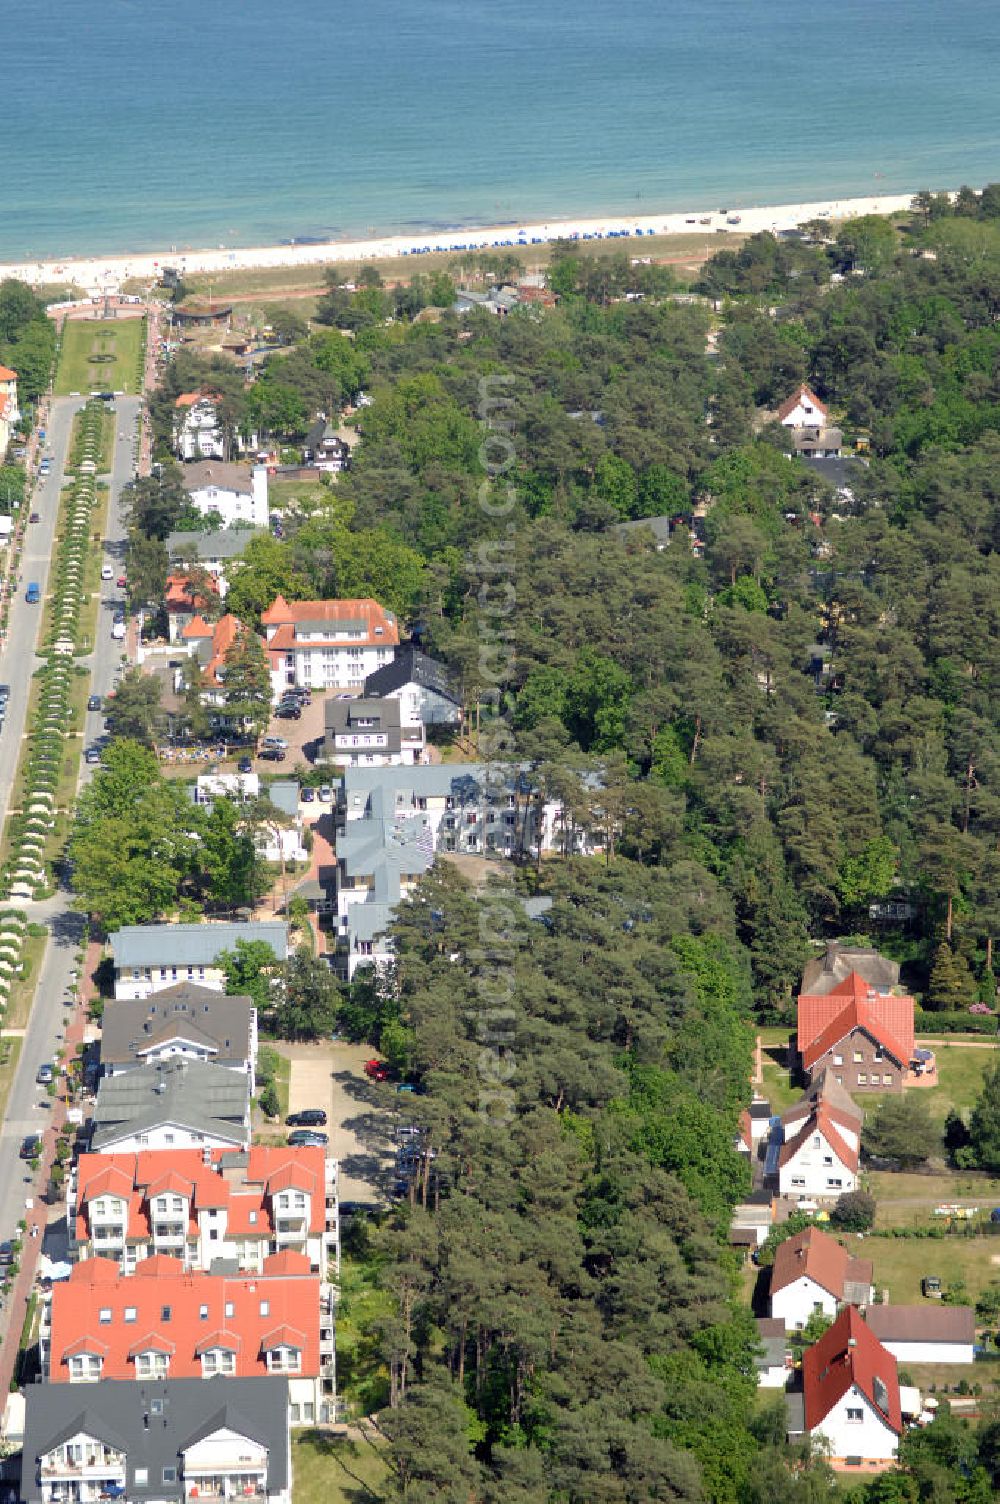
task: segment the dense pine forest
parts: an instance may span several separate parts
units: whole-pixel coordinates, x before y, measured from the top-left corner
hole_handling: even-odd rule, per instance
[[[823,1460],[794,1457],[783,1442],[783,1412],[756,1401],[753,1324],[735,1299],[737,1273],[722,1236],[746,1169],[730,1147],[748,1088],[753,1021],[789,1021],[803,962],[827,936],[864,936],[903,963],[906,983],[943,1027],[977,1002],[996,1007],[992,941],[1000,928],[1000,192],[921,197],[907,225],[864,219],[788,241],[759,235],[709,261],[692,291],[675,286],[668,271],[558,246],[549,278],[558,306],[457,316],[433,287],[406,304],[377,281],[353,294],[333,287],[318,312],[326,326],[271,362],[251,392],[224,390],[233,423],[294,427],[296,415],[368,393],[353,463],[324,505],[249,547],[229,605],[251,621],[273,597],[373,593],[459,674],[486,753],[523,758],[533,787],[560,795],[577,826],[604,831],[601,857],[560,856],[479,891],[440,865],[399,919],[394,986],[358,990],[352,1025],[404,1063],[420,1091],[406,1106],[429,1133],[415,1192],[385,1224],[359,1235],[361,1256],[379,1260],[393,1310],[374,1337],[387,1374],[384,1418],[402,1498],[496,1504],[811,1501],[831,1493]],[[948,1420],[903,1442],[905,1472],[855,1487],[864,1502],[986,1500],[994,1472],[989,1427],[979,1437]],[[804,380],[827,406],[855,460],[837,483],[787,454],[787,436],[769,415]],[[175,394],[208,370],[179,355],[163,393],[162,423]],[[662,515],[672,519],[671,545],[658,550],[652,531],[616,525]],[[541,917],[527,918],[521,898],[551,897]]]

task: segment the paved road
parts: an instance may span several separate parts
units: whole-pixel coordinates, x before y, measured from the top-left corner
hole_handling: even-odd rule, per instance
[[[31,1190],[30,1177],[18,1156],[20,1141],[27,1134],[41,1131],[51,1115],[50,1101],[34,1079],[40,1063],[50,1060],[61,1041],[76,985],[76,955],[80,944],[81,918],[70,909],[69,893],[61,890],[50,900],[23,905],[29,917],[49,924],[52,938],[45,949],[39,979],[0,1138],[0,1239],[12,1236]],[[25,647],[40,623],[40,608],[26,606],[22,589],[18,605],[12,611],[9,641],[0,658],[0,679],[11,683],[11,701],[6,728],[0,739],[0,797],[6,810],[23,724],[29,674],[24,667]],[[58,495],[73,414],[83,404],[77,399],[55,399],[48,431],[52,449],[52,477],[42,488],[37,506],[43,521],[29,529],[31,553],[25,555],[24,578],[39,580],[45,590]],[[105,553],[117,573],[124,568],[124,527],[120,505],[121,489],[133,476],[139,398],[118,398],[111,495]],[[113,583],[104,585],[94,653],[82,661],[92,672],[90,691],[104,696],[111,690],[120,668],[123,643],[111,639],[113,611],[123,604],[123,593]],[[103,714],[96,712],[87,714],[84,745],[89,745],[103,730]],[[93,774],[84,764],[80,784]]]

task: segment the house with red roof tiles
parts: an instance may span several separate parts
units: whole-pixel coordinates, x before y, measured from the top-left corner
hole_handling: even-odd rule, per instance
[[[217,598],[219,593],[218,581],[205,573],[203,579],[196,583],[186,572],[175,572],[166,576],[164,599],[168,622],[168,638],[171,643],[182,642],[185,629],[195,619],[201,620],[200,613],[208,607],[213,596]]]
[[[825,1442],[829,1449],[829,1459],[834,1468],[864,1467],[869,1471],[886,1469],[894,1464],[903,1427],[896,1360],[874,1336],[857,1310],[851,1307],[844,1309],[829,1330],[804,1353],[802,1366],[801,1423],[789,1426],[792,1436],[802,1432]]]
[[[0,461],[2,461],[10,442],[13,431],[20,419],[17,391],[17,373],[0,363]]]
[[[221,707],[224,702],[224,674],[226,654],[243,633],[249,630],[231,613],[227,613],[212,625],[198,613],[188,620],[181,634],[181,638],[190,656],[196,657],[203,671],[205,686],[203,698],[205,703]]]
[[[271,668],[272,695],[276,701],[288,686],[302,685],[361,696],[367,677],[392,661],[400,639],[397,618],[371,598],[288,602],[280,594],[262,616]]]
[[[838,1088],[847,1102],[832,1101],[826,1094],[805,1098],[782,1115],[780,1131],[782,1141],[777,1156],[778,1189],[781,1195],[791,1199],[834,1200],[842,1194],[857,1189],[861,1129],[863,1117],[842,1088]]]
[[[828,419],[828,409],[807,384],[803,383],[777,408],[777,416],[781,425],[789,428],[818,427],[825,425]]]
[[[880,989],[853,970],[845,979],[823,994],[801,993],[798,999],[797,1046],[803,1071],[810,1077],[821,1070],[829,1070],[837,1082],[851,1093],[871,1091],[900,1093],[914,1062],[914,998],[895,990]]]
[[[190,1273],[179,1260],[158,1253],[140,1262],[132,1274],[122,1275],[115,1261],[97,1257],[74,1266],[68,1278],[55,1284],[42,1312],[38,1346],[44,1379],[53,1384],[93,1384],[104,1380],[141,1381],[279,1376],[288,1378],[292,1423],[313,1423],[325,1413],[334,1393],[334,1321],[331,1289],[310,1269],[304,1256],[286,1252],[266,1261],[256,1274]]]
[[[870,1305],[874,1297],[872,1262],[851,1257],[839,1240],[814,1225],[785,1240],[777,1248],[771,1273],[770,1294],[770,1315],[785,1320],[786,1327],[802,1329],[815,1312],[833,1318],[844,1305]]]
[[[262,1272],[267,1261],[285,1256],[303,1259],[314,1273],[325,1274],[330,1258],[337,1256],[337,1166],[320,1147],[252,1146],[247,1150],[159,1149],[134,1153],[82,1154],[67,1183],[67,1216],[71,1257],[82,1262],[95,1257],[116,1259],[123,1273],[134,1271],[143,1261],[161,1253],[181,1260],[186,1269],[208,1270],[216,1259],[230,1260],[242,1271]]]

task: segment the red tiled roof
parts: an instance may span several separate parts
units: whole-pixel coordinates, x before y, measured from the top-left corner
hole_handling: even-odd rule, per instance
[[[310,1264],[307,1256],[295,1250],[287,1249],[264,1258],[262,1267],[264,1274],[273,1276],[306,1274],[310,1273]]]
[[[752,1124],[749,1111],[745,1109],[740,1115],[739,1124],[739,1137],[748,1149],[752,1151],[753,1147],[752,1132]]]
[[[196,593],[192,590],[189,576],[182,574],[171,574],[166,577],[165,603],[168,610],[187,611],[195,611],[207,604],[208,597],[200,590]],[[212,594],[218,595],[218,583],[214,576],[206,575],[205,582]]]
[[[262,1350],[266,1352],[279,1347],[290,1347],[305,1350],[305,1338],[302,1332],[286,1323],[282,1323],[263,1336],[261,1343]]]
[[[17,372],[5,366],[0,365],[0,381],[5,382],[13,381],[17,379]]]
[[[169,1169],[157,1180],[148,1186],[148,1196],[152,1197],[166,1193],[176,1194],[190,1200],[192,1195],[193,1184],[176,1169]]]
[[[871,1036],[904,1069],[909,1065],[914,1049],[914,1000],[911,996],[878,992],[855,971],[826,995],[800,994],[798,1001],[798,1048],[807,1069],[857,1028]]]
[[[271,651],[289,651],[296,643],[296,625],[300,622],[318,623],[363,622],[366,634],[363,639],[354,639],[352,645],[372,645],[393,646],[399,643],[398,625],[394,616],[372,598],[288,602],[280,594],[260,618],[265,628],[276,627],[277,631],[270,637],[267,646]],[[321,647],[327,638],[311,641],[310,646]],[[342,640],[331,634],[330,642]]]
[[[175,408],[182,408],[192,406],[201,400],[202,394],[198,391],[194,391],[180,394],[175,401]]]
[[[200,1354],[207,1340],[226,1332],[239,1339],[235,1375],[245,1378],[267,1374],[266,1345],[274,1343],[276,1333],[302,1351],[301,1373],[308,1377],[319,1373],[320,1276],[286,1278],[246,1274],[236,1277],[186,1272],[177,1260],[158,1257],[139,1262],[134,1274],[120,1275],[113,1261],[95,1259],[74,1267],[68,1279],[57,1284],[52,1291],[51,1324],[52,1382],[69,1382],[67,1357],[82,1339],[93,1352],[96,1331],[104,1351],[103,1379],[135,1379],[134,1355],[151,1347],[171,1353],[170,1378],[201,1377]],[[85,1276],[98,1263],[110,1265],[110,1276],[96,1284]],[[135,1307],[136,1320],[125,1322],[125,1307]],[[100,1321],[100,1310],[111,1311],[111,1321]],[[153,1334],[136,1341],[136,1331]]]
[[[82,1336],[64,1348],[63,1357],[68,1359],[73,1356],[85,1354],[95,1354],[105,1358],[108,1352],[108,1346],[89,1336]]]
[[[216,1349],[222,1349],[238,1353],[241,1346],[241,1340],[238,1334],[222,1329],[218,1329],[208,1334],[197,1343],[195,1350],[196,1356],[201,1356],[204,1352]]]
[[[325,1155],[321,1147],[252,1146],[245,1168],[239,1171],[240,1181],[222,1172],[228,1151],[213,1150],[206,1165],[201,1149],[148,1150],[138,1154],[82,1155],[78,1165],[76,1240],[84,1244],[91,1239],[87,1207],[97,1196],[109,1193],[129,1201],[127,1239],[142,1244],[151,1241],[148,1198],[165,1187],[169,1178],[176,1193],[192,1197],[188,1235],[195,1238],[198,1233],[197,1212],[210,1207],[227,1209],[226,1227],[228,1235],[269,1237],[273,1230],[269,1198],[285,1186],[283,1177],[291,1171],[289,1182],[310,1194],[310,1235],[321,1235],[325,1228]],[[94,1268],[106,1261],[89,1259],[80,1267]],[[292,1250],[279,1258],[300,1258]],[[296,1273],[291,1266],[274,1272]],[[309,1260],[303,1255],[304,1270],[308,1272]]]
[[[775,1253],[770,1286],[772,1296],[801,1277],[808,1277],[837,1300],[843,1300],[847,1282],[871,1283],[872,1266],[868,1262],[851,1259],[846,1249],[833,1237],[814,1226],[807,1228],[782,1242]]]
[[[782,1167],[795,1156],[811,1135],[818,1133],[822,1136],[842,1164],[853,1171],[857,1171],[859,1163],[859,1152],[846,1141],[839,1130],[843,1128],[857,1130],[855,1125],[846,1115],[839,1113],[824,1102],[820,1102],[796,1134],[783,1144],[778,1161]]]
[[[802,383],[796,391],[780,405],[777,410],[779,419],[783,421],[803,399],[811,403],[824,420],[829,411],[807,384]]]
[[[198,638],[211,638],[213,630],[200,614],[196,614],[192,619],[182,630],[182,639],[192,640]]]
[[[809,1431],[820,1425],[836,1404],[856,1386],[886,1423],[898,1435],[903,1431],[896,1360],[873,1335],[855,1308],[847,1306],[824,1335],[804,1353],[802,1365],[805,1423]],[[876,1395],[876,1378],[885,1387]]]

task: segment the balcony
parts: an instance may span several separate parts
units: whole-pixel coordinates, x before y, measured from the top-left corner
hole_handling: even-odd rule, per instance
[[[278,1243],[289,1242],[304,1242],[308,1233],[308,1224],[305,1216],[293,1220],[289,1219],[282,1219],[275,1224],[275,1238]]]

